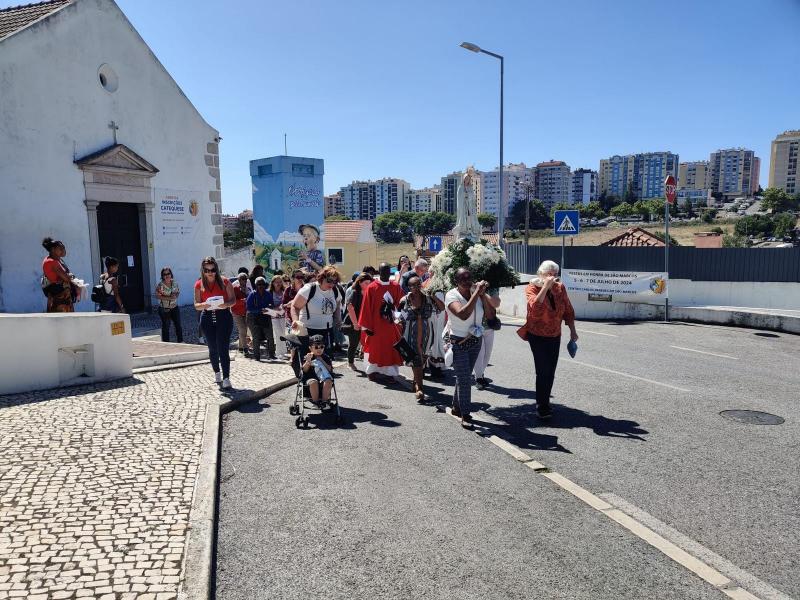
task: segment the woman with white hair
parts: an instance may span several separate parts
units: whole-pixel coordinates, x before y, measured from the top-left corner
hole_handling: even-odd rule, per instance
[[[527,317],[525,325],[517,331],[518,335],[529,343],[535,362],[537,415],[543,419],[551,417],[550,396],[553,385],[560,347],[562,320],[570,328],[570,340],[577,341],[578,337],[575,327],[575,314],[565,287],[558,278],[559,266],[554,261],[543,261],[538,269],[536,277],[531,281],[526,289],[527,307]]]

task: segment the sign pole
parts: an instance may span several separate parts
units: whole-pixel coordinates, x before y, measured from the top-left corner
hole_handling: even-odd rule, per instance
[[[676,199],[676,180],[672,175],[668,175],[664,182],[665,194],[665,272],[666,276],[665,305],[665,322],[669,322],[669,290],[670,286],[669,269],[669,252],[670,244],[669,227],[670,215],[669,213],[670,205],[674,204]]]
[[[561,236],[561,265],[560,269],[562,274],[565,267],[564,263],[565,261],[565,237],[567,236]]]

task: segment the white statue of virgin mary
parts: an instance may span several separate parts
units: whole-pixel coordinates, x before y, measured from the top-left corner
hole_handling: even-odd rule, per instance
[[[476,189],[475,185],[477,174],[473,166],[470,165],[463,174],[462,179],[457,191],[457,200],[456,204],[457,212],[457,219],[453,232],[456,241],[466,238],[476,241],[480,239],[481,229],[478,220],[477,212]]]

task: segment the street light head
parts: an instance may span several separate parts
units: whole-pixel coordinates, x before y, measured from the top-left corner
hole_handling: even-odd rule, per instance
[[[461,47],[473,52],[477,53],[481,52],[481,48],[478,46],[474,44],[467,42],[462,42],[460,45]]]

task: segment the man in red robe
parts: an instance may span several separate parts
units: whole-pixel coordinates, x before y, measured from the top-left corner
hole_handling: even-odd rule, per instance
[[[379,279],[372,282],[365,291],[359,318],[359,324],[362,329],[362,343],[364,350],[365,371],[371,381],[377,381],[380,375],[399,379],[399,368],[404,362],[393,346],[401,337],[400,327],[394,322],[394,312],[404,294],[399,284],[391,280],[390,266],[383,262],[379,268]]]

